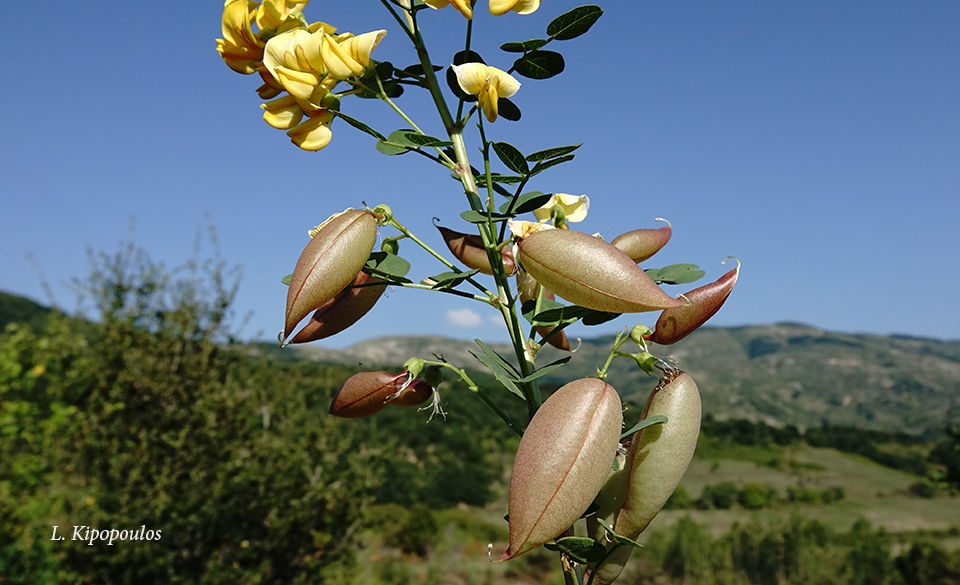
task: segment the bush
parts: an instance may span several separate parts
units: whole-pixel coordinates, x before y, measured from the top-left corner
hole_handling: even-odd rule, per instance
[[[697,503],[697,507],[704,508],[729,509],[737,502],[739,491],[736,485],[731,482],[722,482],[718,484],[705,486],[701,495]]]
[[[748,482],[741,487],[737,496],[738,503],[745,509],[754,510],[765,508],[771,505],[772,501],[775,497],[775,490],[764,484],[753,482]]]

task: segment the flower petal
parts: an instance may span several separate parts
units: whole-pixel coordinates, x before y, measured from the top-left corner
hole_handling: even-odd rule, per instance
[[[264,110],[263,119],[271,126],[278,129],[288,130],[299,124],[303,116],[303,112],[297,102],[295,96],[289,95],[264,103],[260,107]]]
[[[287,131],[287,135],[291,138],[291,141],[303,150],[312,151],[316,151],[321,149],[328,145],[332,137],[332,133],[329,127],[329,125],[333,118],[333,114],[327,111],[323,111],[321,115],[309,118],[295,127]]]

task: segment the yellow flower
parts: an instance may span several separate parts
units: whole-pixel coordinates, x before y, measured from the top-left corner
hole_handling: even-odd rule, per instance
[[[329,126],[335,115],[328,110],[320,110],[310,117],[293,128],[287,131],[287,134],[293,143],[302,149],[309,151],[316,151],[321,149],[328,145],[332,136]]]
[[[230,68],[242,74],[250,74],[257,70],[263,57],[264,45],[254,34],[251,26],[258,3],[247,0],[226,0],[222,16],[222,33],[224,38],[216,39],[218,52]]]
[[[263,118],[268,124],[275,128],[286,130],[290,129],[300,123],[304,113],[296,98],[291,95],[287,95],[265,103],[260,106],[264,111]]]
[[[455,9],[459,11],[465,18],[472,19],[473,15],[471,3],[471,0],[424,0],[427,5],[435,9],[440,9],[445,7],[449,4],[453,5]]]
[[[586,218],[589,208],[589,197],[586,195],[577,196],[563,193],[556,193],[540,208],[533,210],[534,216],[541,222],[550,220],[552,211],[555,206],[559,206],[563,213],[566,222],[581,222]]]
[[[467,63],[451,66],[456,75],[459,86],[465,93],[477,96],[479,104],[487,119],[491,122],[496,120],[498,113],[498,99],[511,97],[519,90],[520,82],[506,72],[496,68],[479,63]]]
[[[338,39],[329,34],[324,35],[320,48],[320,55],[330,77],[339,80],[343,80],[361,76],[370,62],[370,54],[386,34],[387,30],[378,30],[355,36],[341,35]]]
[[[540,0],[489,0],[489,9],[491,14],[496,15],[501,15],[511,10],[521,14],[529,14],[536,11],[540,5]]]
[[[315,23],[307,29],[297,28],[279,34],[268,41],[264,50],[263,65],[276,84],[297,99],[303,109],[308,112],[322,107],[321,103],[323,99],[336,84],[336,80],[328,79],[325,65],[321,55],[321,46],[324,41],[324,36],[336,29],[323,23]]]
[[[275,30],[279,29],[289,15],[296,12],[302,12],[309,0],[263,0],[256,13],[256,23],[261,31],[268,30]]]

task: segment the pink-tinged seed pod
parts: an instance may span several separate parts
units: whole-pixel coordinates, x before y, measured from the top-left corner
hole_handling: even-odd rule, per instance
[[[589,506],[606,479],[615,456],[622,424],[621,402],[618,393],[604,381],[594,378],[585,378],[567,384],[558,390],[543,403],[530,422],[520,442],[512,471],[509,500],[509,522],[510,544],[500,561],[520,555],[558,536],[571,526]]]
[[[487,274],[493,274],[492,269],[482,238],[478,235],[465,234],[440,226],[436,226],[440,232],[450,252],[468,267]],[[516,266],[510,247],[505,247],[501,253],[505,271],[509,275],[514,273]]]
[[[634,436],[627,457],[628,480],[625,500],[617,515],[614,529],[619,534],[635,540],[662,508],[684,475],[692,459],[699,434],[701,418],[701,404],[699,392],[693,379],[685,372],[674,370],[664,375],[649,397],[640,419],[661,415],[667,416],[667,422],[645,428]],[[607,585],[617,578],[632,553],[633,546],[621,546],[611,554],[594,578],[596,585]]]
[[[366,210],[349,209],[333,216],[320,226],[299,257],[288,289],[283,337],[287,338],[299,321],[343,290],[358,274],[370,255],[376,240],[377,224],[374,215]]]
[[[434,390],[428,383],[422,380],[415,379],[394,398],[390,401],[390,405],[399,406],[417,406],[425,402],[432,397]],[[400,374],[405,377],[407,376],[407,371]]]
[[[669,296],[625,253],[611,244],[591,235],[571,230],[552,229],[539,231],[521,239],[518,244],[520,264],[541,284],[572,303],[595,310],[619,313],[641,312],[681,306],[681,302]]]
[[[634,262],[639,263],[651,257],[667,244],[672,235],[672,228],[670,222],[661,218],[656,218],[657,221],[665,221],[667,226],[655,229],[638,229],[627,232],[614,239],[611,243],[618,248],[624,251]]]
[[[740,267],[740,260],[732,258],[737,261],[737,266],[722,276],[716,281],[695,289],[683,295],[689,303],[679,307],[666,309],[662,312],[656,323],[654,333],[646,338],[649,340],[665,345],[677,342],[701,326],[720,309],[732,291],[738,279]]]
[[[343,418],[356,418],[370,416],[382,410],[390,404],[397,404],[401,406],[411,406],[424,403],[432,394],[432,388],[421,380],[413,380],[408,383],[409,373],[405,371],[395,375],[384,371],[368,371],[355,374],[346,380],[332,400],[329,413]]]
[[[348,286],[334,297],[321,305],[314,313],[306,325],[291,339],[289,343],[304,343],[327,338],[348,328],[370,311],[386,289],[386,284],[380,285],[374,284],[384,282],[361,271]]]

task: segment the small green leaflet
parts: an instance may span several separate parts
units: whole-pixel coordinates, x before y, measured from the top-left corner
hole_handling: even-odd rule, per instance
[[[512,217],[512,215],[493,213],[489,216],[485,213],[474,210],[468,210],[460,213],[461,218],[470,223],[479,224],[488,222],[486,221],[497,222],[506,221]]]
[[[584,143],[577,143],[579,144],[550,148],[535,152],[527,156],[525,160],[532,162],[538,162],[565,155],[577,150]]]
[[[532,39],[520,42],[507,42],[500,46],[500,49],[507,52],[522,53],[538,49],[547,44],[550,41],[547,39]]]
[[[332,113],[341,118],[350,125],[376,138],[380,141],[385,141],[387,138],[366,124],[352,117],[335,110],[330,110]]]
[[[569,305],[543,310],[533,316],[532,324],[537,325],[550,325],[562,323],[571,323],[582,319],[585,325],[596,325],[614,319],[620,315],[616,313],[604,312],[573,305]]]
[[[642,420],[627,431],[621,434],[620,439],[621,441],[646,428],[653,425],[666,423],[668,419],[663,415],[656,415]]]
[[[575,159],[575,154],[569,154],[567,155],[545,161],[538,162],[531,171],[529,176],[531,177],[540,173],[553,166]]]
[[[491,348],[479,339],[474,339],[482,351],[481,355],[470,352],[476,359],[489,369],[499,383],[510,392],[523,399],[525,398],[522,392],[511,379],[520,376],[515,367],[510,364],[501,356]]]
[[[525,175],[530,171],[526,160],[521,152],[514,146],[506,142],[493,142],[492,145],[494,151],[500,160],[511,170],[521,175]]]
[[[415,132],[410,129],[401,129],[391,132],[387,139],[382,139],[377,143],[376,147],[379,152],[389,155],[396,155],[405,153],[412,149],[417,148],[419,145],[407,139],[407,135]]]
[[[498,115],[504,119],[511,121],[519,121],[522,115],[521,111],[517,105],[509,99],[502,97],[498,99]]]
[[[554,543],[545,543],[543,548],[564,553],[572,560],[578,563],[589,565],[601,561],[606,555],[606,548],[599,542],[593,539],[585,537],[566,537],[557,539]]]
[[[292,273],[285,276],[281,279],[281,283],[285,285],[289,286],[292,279]]]
[[[519,196],[516,201],[512,213],[515,214],[524,213],[541,207],[546,204],[552,196],[538,191],[530,191]],[[505,214],[510,205],[509,201],[501,205],[500,211]]]
[[[452,142],[443,140],[435,137],[420,134],[415,132],[409,131],[403,135],[408,142],[416,146],[437,147],[441,147],[452,146]]]
[[[525,77],[533,79],[547,79],[557,75],[563,71],[565,67],[565,63],[562,54],[551,51],[536,50],[526,54],[522,57],[516,60],[513,65],[517,73]]]
[[[411,267],[408,261],[396,255],[383,251],[377,251],[370,254],[365,266],[370,273],[379,276],[391,277],[395,280],[403,282],[410,282],[405,277]]]
[[[658,284],[679,284],[693,282],[703,277],[706,273],[696,265],[692,264],[674,264],[658,269],[647,269],[645,272]]]
[[[555,361],[522,378],[515,380],[520,383],[527,383],[542,377],[556,369],[561,367],[568,362],[572,358],[568,356]]]
[[[593,5],[585,5],[573,9],[555,18],[547,27],[547,34],[551,37],[558,40],[567,40],[575,38],[587,32],[598,19],[602,15],[603,11],[599,6]]]
[[[479,272],[476,268],[471,270],[462,272],[446,272],[432,276],[425,280],[435,281],[429,285],[434,289],[445,289],[455,287],[468,278]]]

